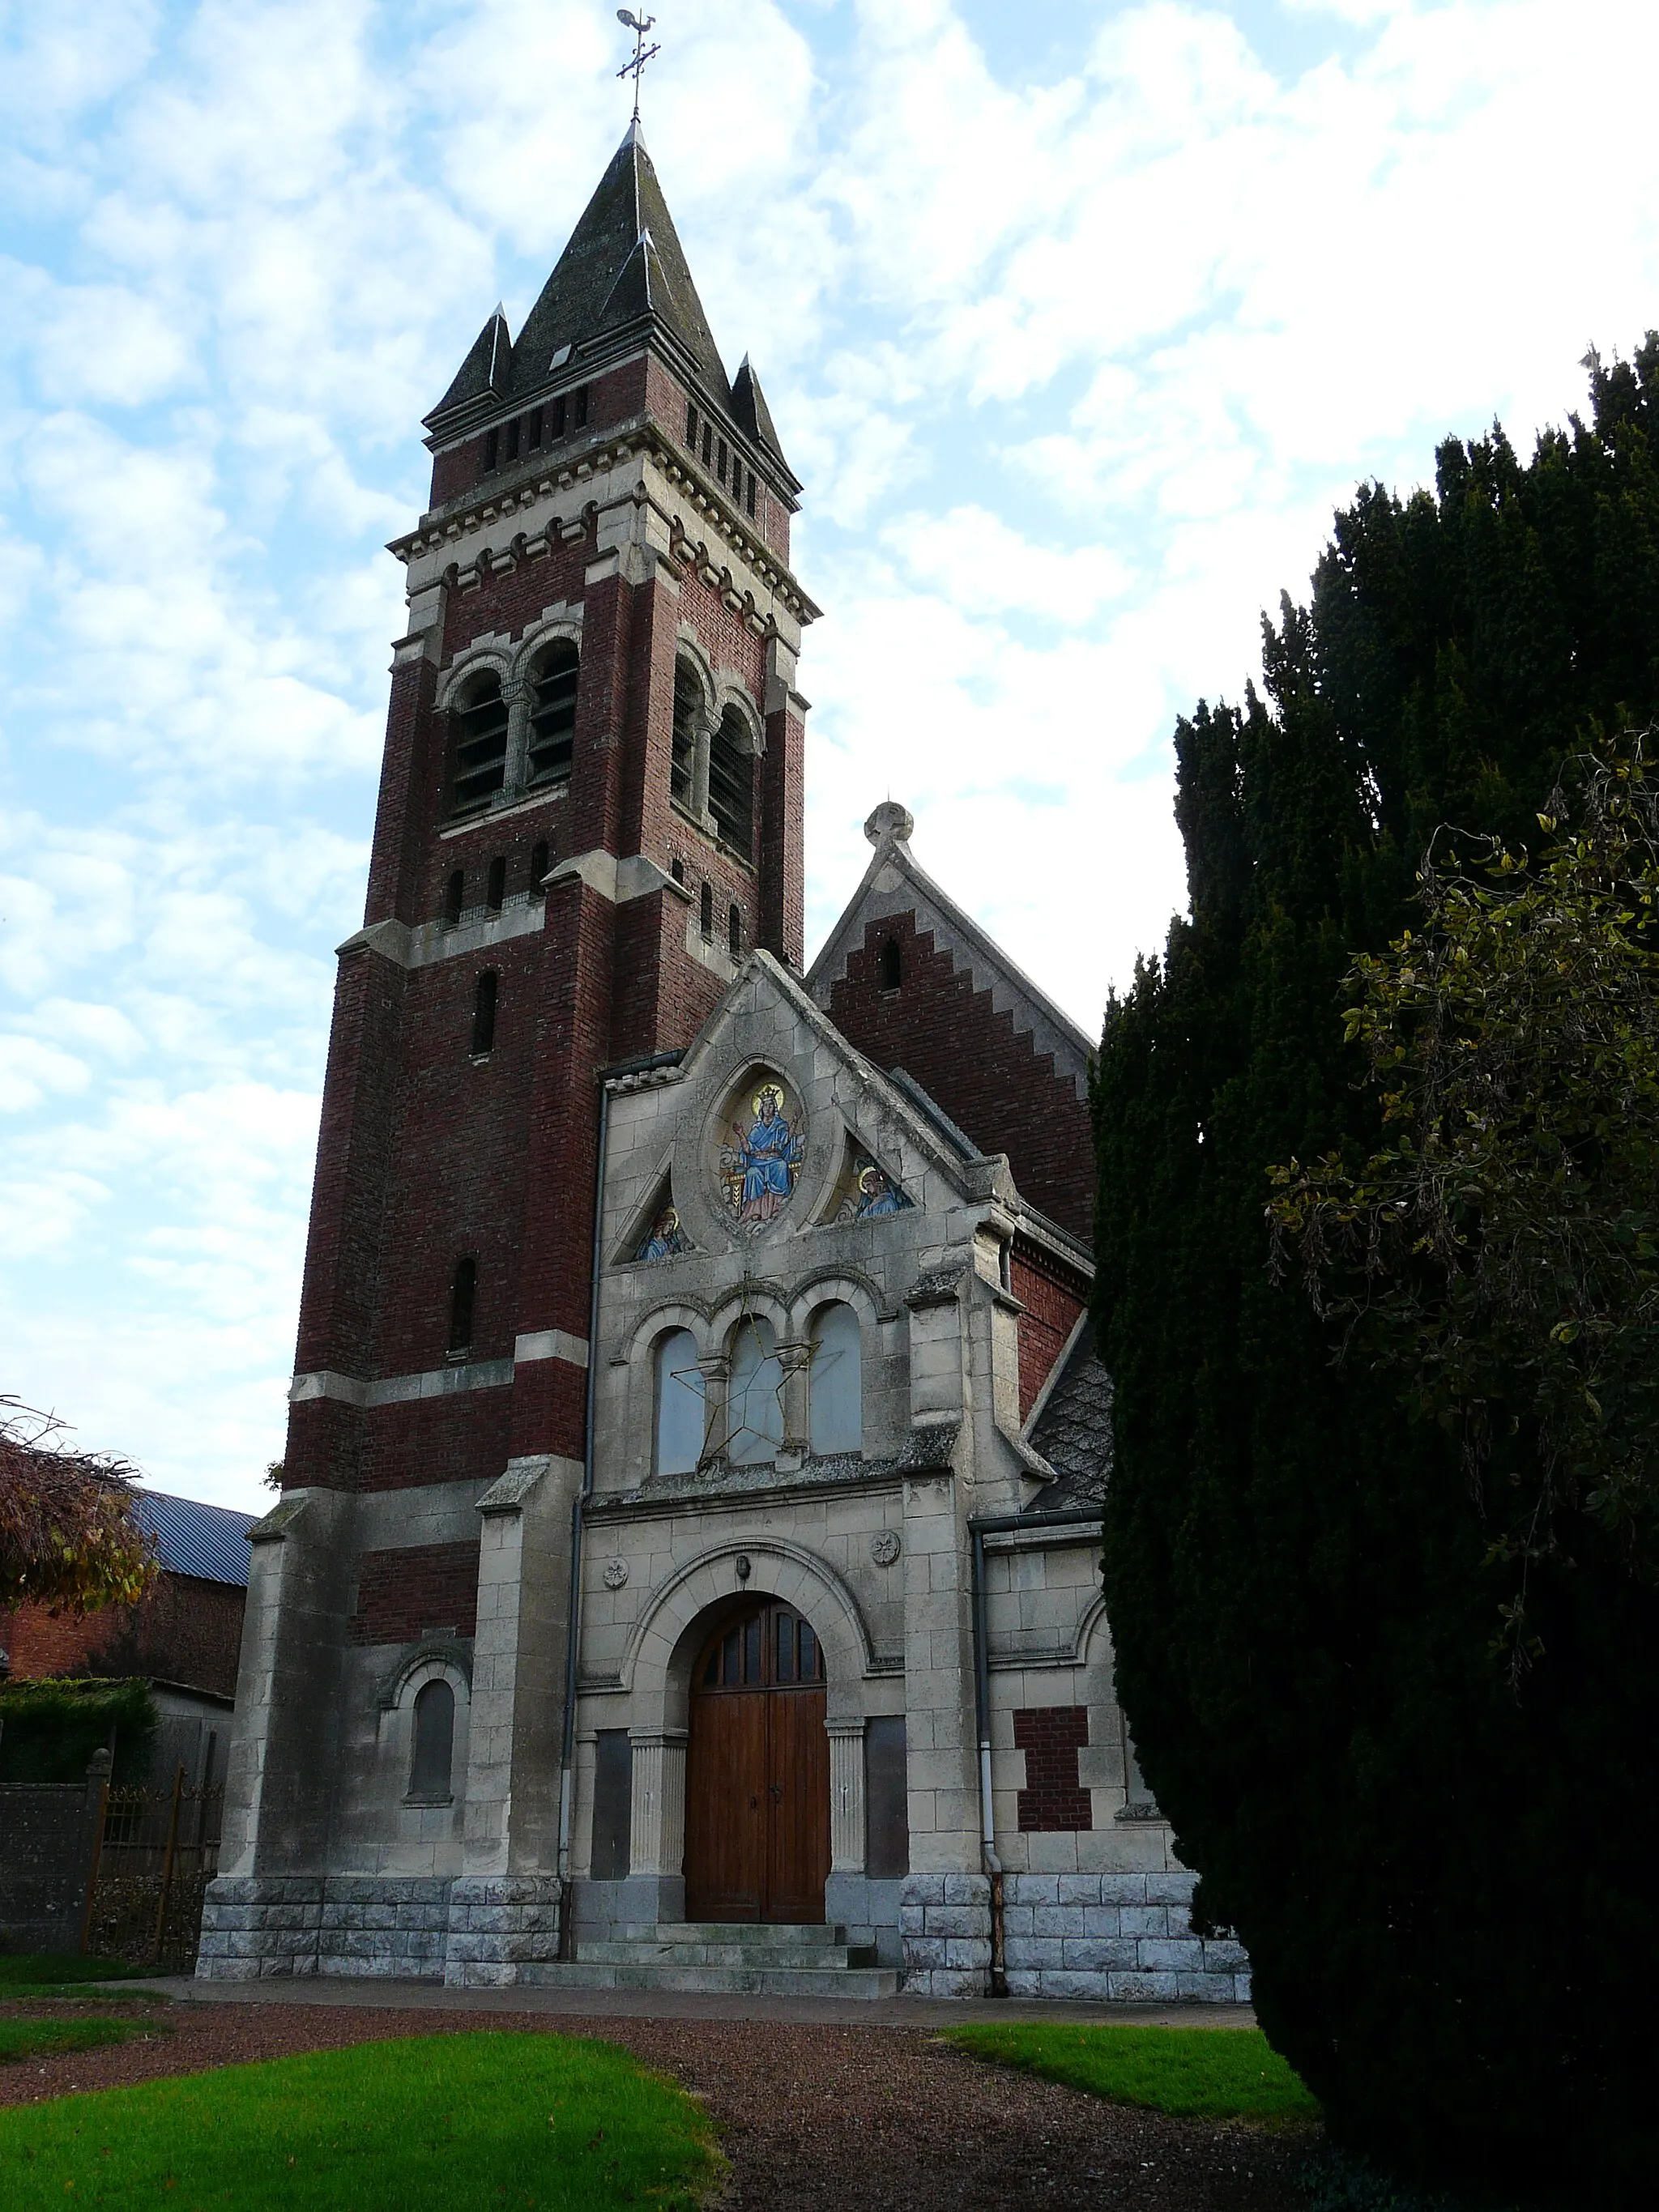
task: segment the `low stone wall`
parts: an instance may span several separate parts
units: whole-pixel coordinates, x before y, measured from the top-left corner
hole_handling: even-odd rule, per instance
[[[1184,1871],[1158,1873],[1079,1875],[1011,1874],[1005,1878],[1005,1942],[1006,1975],[1010,1996],[1139,2003],[1184,2002],[1248,2003],[1250,1993],[1249,1962],[1242,1945],[1231,1940],[1199,1937],[1191,1930],[1190,1905],[1197,1876]]]
[[[322,1877],[221,1877],[210,1885],[204,1908],[196,1972],[200,1978],[248,1980],[276,1976],[364,1977],[447,1982],[455,1986],[503,1986],[521,1979],[523,1966],[556,1957],[559,1884],[554,1877],[524,1877],[501,1880],[337,1875]]]

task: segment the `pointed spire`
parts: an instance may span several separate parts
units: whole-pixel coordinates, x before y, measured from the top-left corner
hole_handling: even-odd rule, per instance
[[[513,348],[503,304],[500,301],[475,340],[444,398],[425,419],[428,426],[451,410],[488,394],[504,394],[510,388]]]
[[[769,408],[749,357],[746,354],[732,386],[732,409],[734,420],[747,434],[768,450],[784,468],[787,468]]]
[[[632,122],[526,324],[514,349],[515,386],[527,392],[544,380],[554,352],[565,343],[574,345],[620,325],[635,315],[650,316],[685,349],[710,392],[723,404],[729,394],[728,381],[637,121]]]

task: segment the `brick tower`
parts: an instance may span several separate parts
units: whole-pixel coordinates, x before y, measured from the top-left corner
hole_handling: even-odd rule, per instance
[[[364,926],[340,948],[283,1476],[306,1522],[263,1576],[261,1690],[228,1859],[249,1874],[313,1863],[331,1831],[334,1789],[319,1742],[350,1732],[339,1683],[349,1650],[442,1628],[471,1637],[479,1603],[478,1486],[535,1477],[537,1510],[513,1516],[514,1540],[558,1554],[585,1453],[600,1072],[684,1048],[755,946],[801,966],[803,702],[793,685],[803,626],[817,613],[788,571],[790,524],[799,490],[748,362],[728,380],[635,120],[514,343],[498,307],[426,424],[434,459],[430,510],[392,550],[407,568],[408,633],[397,644]],[[550,1863],[551,1805],[510,1785],[514,1759],[561,1725],[560,1621],[521,1624],[536,1686],[501,1681],[500,1793],[468,1804],[467,1865],[483,1875]]]

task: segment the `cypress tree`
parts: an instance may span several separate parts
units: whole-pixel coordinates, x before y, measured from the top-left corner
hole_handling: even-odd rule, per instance
[[[1357,1164],[1378,1146],[1378,1117],[1340,1021],[1345,971],[1410,923],[1415,864],[1438,823],[1529,842],[1564,756],[1588,732],[1659,716],[1659,335],[1626,364],[1589,360],[1592,409],[1519,460],[1502,433],[1439,449],[1436,488],[1401,500],[1372,485],[1338,515],[1309,603],[1264,624],[1264,696],[1196,711],[1176,727],[1179,817],[1191,907],[1108,1017],[1093,1098],[1099,1176],[1097,1326],[1115,1383],[1116,1448],[1103,1567],[1124,1708],[1183,1862],[1200,1870],[1198,1913],[1247,1943],[1262,2025],[1324,2101],[1334,2135],[1402,2171],[1593,2189],[1607,2203],[1645,2189],[1659,2141],[1646,2079],[1659,1930],[1652,1873],[1659,1833],[1659,1609],[1652,1586],[1583,1521],[1528,1592],[1543,1656],[1517,1691],[1492,1646],[1501,1588],[1453,1437],[1407,1415],[1397,1376],[1349,1358],[1295,1287],[1272,1279],[1265,1211],[1273,1164],[1341,1149]]]

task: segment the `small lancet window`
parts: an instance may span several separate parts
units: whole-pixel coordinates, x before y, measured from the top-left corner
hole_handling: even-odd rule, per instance
[[[463,1257],[455,1263],[451,1288],[447,1352],[450,1358],[462,1358],[470,1352],[472,1341],[477,1279],[477,1261],[472,1257]]]
[[[705,422],[702,427],[701,444],[702,459],[706,467],[712,465],[713,433],[710,425]]]
[[[475,1058],[489,1055],[494,1050],[498,993],[498,976],[496,971],[486,970],[478,976],[475,990],[475,1001],[472,1028],[471,1053]]]
[[[453,1690],[447,1680],[436,1679],[427,1681],[416,1695],[413,1709],[413,1735],[409,1797],[428,1802],[446,1802],[451,1799],[455,1701]]]
[[[685,865],[683,858],[676,854],[672,859],[671,864],[671,877],[677,884],[684,885],[685,881]]]
[[[499,459],[500,432],[498,428],[489,430],[483,440],[481,449],[481,473],[487,474],[497,467]]]
[[[585,427],[588,420],[589,387],[585,385],[577,388],[573,396],[573,410],[574,426],[579,428]]]
[[[751,855],[754,755],[744,720],[734,708],[726,708],[711,740],[709,754],[709,805],[721,840],[746,860]]]
[[[567,428],[567,397],[561,394],[550,403],[550,441],[556,441],[565,437]]]
[[[697,410],[694,402],[687,402],[685,442],[689,448],[695,452],[697,440],[698,421]]]
[[[580,655],[569,640],[558,640],[550,646],[538,660],[532,680],[526,780],[532,787],[568,781],[572,771]]]
[[[486,911],[492,915],[499,914],[504,902],[506,879],[506,857],[499,854],[490,860],[487,874]]]
[[[544,896],[544,883],[549,872],[550,854],[549,842],[542,839],[532,847],[530,867],[530,895],[533,900]]]
[[[852,1307],[838,1301],[819,1309],[810,1329],[809,1399],[809,1429],[811,1451],[815,1455],[853,1452],[861,1449],[861,1351],[859,1318]]]
[[[465,872],[457,868],[448,878],[446,891],[443,918],[446,923],[451,927],[459,926],[464,910],[465,891]]]
[[[520,422],[519,418],[515,418],[505,426],[503,457],[505,462],[510,464],[517,459],[520,449]]]
[[[506,769],[508,713],[497,675],[487,671],[473,679],[453,715],[454,763],[453,782],[453,805],[456,811],[470,811],[485,805],[503,789]]]
[[[671,798],[689,809],[692,804],[697,733],[702,708],[702,689],[694,672],[682,660],[676,665],[673,700],[671,764]]]
[[[705,1389],[696,1338],[689,1330],[677,1329],[665,1334],[658,1342],[655,1355],[654,1394],[655,1399],[654,1468],[658,1474],[688,1474],[695,1471],[702,1454],[705,1428]]]
[[[739,906],[734,902],[730,907],[728,915],[728,949],[732,960],[742,957],[743,944],[743,917]]]
[[[732,1342],[727,1403],[727,1456],[733,1464],[757,1464],[774,1461],[783,1437],[783,1377],[781,1364],[775,1354],[773,1332],[764,1318],[757,1317],[740,1326]]]
[[[701,933],[705,940],[712,941],[714,934],[714,908],[712,886],[706,881],[702,887],[700,903],[700,915]]]
[[[527,449],[533,451],[540,447],[543,439],[543,409],[539,405],[531,410],[526,420],[526,443]]]
[[[883,944],[879,952],[878,964],[879,988],[884,992],[897,991],[901,987],[902,979],[902,960],[901,948],[896,938],[889,937]]]
[[[757,514],[757,479],[750,471],[746,476],[745,507],[747,514],[752,518]]]

